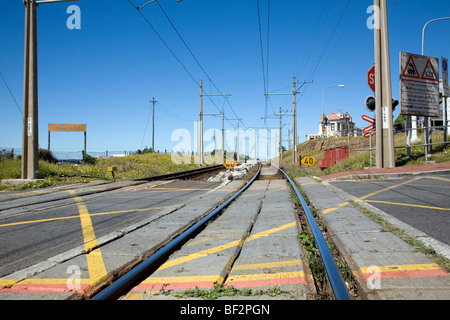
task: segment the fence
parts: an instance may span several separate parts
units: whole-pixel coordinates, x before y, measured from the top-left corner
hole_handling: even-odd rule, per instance
[[[71,151],[51,150],[51,151],[55,158],[62,162],[81,162],[83,158],[83,151]],[[97,151],[87,150],[87,154],[97,158],[122,157],[139,153],[139,151],[118,150],[114,151],[109,150],[101,151]],[[0,148],[0,160],[12,158],[19,156],[23,153],[21,148]],[[167,153],[167,150],[164,150],[164,153]],[[160,153],[160,150],[155,152]]]
[[[431,138],[431,131],[443,131],[443,141],[433,143],[431,139],[427,139],[426,134],[424,137],[424,143],[420,144],[415,143],[411,144],[408,137],[407,144],[409,141],[409,145],[401,146],[394,146],[395,149],[407,149],[407,157],[411,157],[411,148],[422,147],[424,148],[425,158],[426,160],[431,156],[432,152],[432,145],[444,145],[449,144],[447,137],[450,133],[448,129],[450,126],[435,126],[427,127],[425,126],[420,128],[408,128],[401,130],[395,130],[393,135],[400,133],[408,133],[414,130],[420,131],[424,131],[429,130],[430,134],[429,135]],[[350,146],[349,135],[348,138],[348,146],[349,150],[354,151],[370,151],[370,166],[372,166],[372,151],[377,149],[372,147],[372,135],[375,134],[375,129],[364,133],[369,137],[369,149],[352,149]]]
[[[1,148],[0,151],[0,160],[10,159],[14,158],[14,148]]]

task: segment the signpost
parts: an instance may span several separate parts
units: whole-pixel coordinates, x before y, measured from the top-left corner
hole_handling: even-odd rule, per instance
[[[401,114],[408,115],[430,117],[439,117],[440,113],[439,92],[439,59],[420,55],[400,52],[400,84]]]
[[[84,156],[86,153],[86,124],[61,124],[49,123],[48,126],[48,149],[50,152],[50,133],[53,132],[84,132]]]
[[[448,59],[441,57],[442,75],[442,92],[443,100],[443,112],[442,119],[443,117],[444,135],[444,142],[447,142],[447,137],[448,129],[447,124],[448,119],[447,114],[447,99],[450,95],[450,91],[448,75]]]
[[[367,74],[367,77],[368,85],[373,92],[375,93],[375,65],[373,65],[369,70]]]
[[[368,122],[369,122],[370,125],[363,129],[365,139],[376,134],[376,130],[374,130],[375,123],[375,119],[365,115],[363,115],[362,118],[364,120]]]

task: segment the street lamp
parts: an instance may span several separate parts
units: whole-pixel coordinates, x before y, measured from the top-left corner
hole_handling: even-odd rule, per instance
[[[325,91],[327,88],[336,87],[340,87],[342,88],[346,86],[344,85],[340,84],[342,85],[334,85],[328,86],[323,89],[322,100],[322,119],[321,128],[323,133],[323,126],[327,124],[324,124],[323,121],[326,117],[324,111],[324,99]]]

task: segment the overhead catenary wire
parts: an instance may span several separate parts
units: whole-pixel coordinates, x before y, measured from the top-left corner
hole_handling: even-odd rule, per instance
[[[23,113],[18,104],[17,101],[14,96],[6,80],[1,72],[0,71],[0,75],[3,80],[3,81],[9,92],[17,107],[21,115],[23,115]]]
[[[228,99],[227,100],[227,96],[223,94],[217,86],[203,67],[198,60],[181,35],[161,5],[158,0],[156,0],[156,2],[168,21],[190,54],[200,68],[207,77],[211,84],[214,86],[221,96],[225,96],[225,101],[229,104],[230,108],[235,116],[238,117]],[[241,123],[245,126],[243,122]],[[232,123],[233,127],[235,126]]]
[[[135,5],[129,0],[127,0],[139,13],[148,25],[155,33],[160,40],[186,72],[192,80],[197,86],[201,85],[188,69],[184,63],[182,62],[164,39],[159,33],[156,29],[142,12],[140,9],[142,8]],[[191,51],[184,40],[182,40],[184,44],[203,71],[214,86],[221,95],[223,95],[200,64]],[[159,3],[160,2],[154,1],[157,2],[174,29],[177,33],[181,40],[182,38],[179,32],[178,32],[168,16],[164,11],[163,7]],[[209,96],[205,95],[217,109],[221,112],[221,110],[214,102]],[[228,99],[226,99],[233,113],[238,117],[235,112]],[[247,126],[241,120],[243,126],[247,128]],[[234,123],[230,123],[233,127],[234,127]]]
[[[267,94],[269,85],[269,62],[270,32],[270,0],[268,0],[267,21],[267,32],[266,49],[266,53],[267,57],[264,61],[263,39],[262,32],[261,17],[261,13],[259,0],[256,1],[257,6],[258,26],[259,34],[260,52],[262,72],[263,83],[265,98],[265,107],[264,126],[268,125],[267,124],[267,111],[269,102],[272,109],[273,114],[275,114],[273,107],[269,98]]]

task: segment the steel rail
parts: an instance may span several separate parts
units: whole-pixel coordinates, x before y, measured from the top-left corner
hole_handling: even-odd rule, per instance
[[[286,178],[289,181],[301,203],[309,224],[311,228],[318,247],[323,261],[335,296],[337,300],[351,300],[349,293],[340,273],[336,265],[332,255],[324,238],[308,206],[306,202],[303,197],[298,190],[295,184],[287,174],[280,168],[276,167]]]
[[[259,164],[258,170],[254,177],[249,181],[238,191],[231,197],[184,232],[159,250],[154,254],[131,270],[127,273],[95,296],[93,296],[91,300],[114,300],[120,297],[125,292],[129,291],[133,285],[143,280],[152,272],[180,245],[189,240],[191,235],[204,226],[207,221],[214,217],[244,191],[248,188],[259,175],[261,171],[261,164]]]
[[[205,167],[202,168],[172,173],[162,175],[143,178],[134,179],[133,181],[146,181],[148,182],[158,180],[163,180],[179,178],[188,178],[198,174],[203,174],[220,169],[220,168],[224,168],[223,165],[217,165],[213,166]]]

